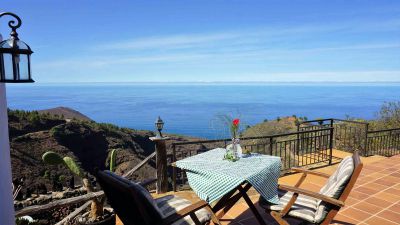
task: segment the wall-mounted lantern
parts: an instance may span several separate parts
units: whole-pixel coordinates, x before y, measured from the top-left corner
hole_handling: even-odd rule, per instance
[[[24,42],[19,39],[16,29],[20,27],[22,23],[20,18],[16,15],[12,13],[8,12],[3,12],[5,13],[0,13],[0,17],[5,16],[12,16],[17,20],[9,20],[8,25],[11,29],[10,38],[1,42],[1,36],[0,39],[0,83],[27,83],[34,82],[31,76],[30,59],[30,55],[33,53],[30,47]]]

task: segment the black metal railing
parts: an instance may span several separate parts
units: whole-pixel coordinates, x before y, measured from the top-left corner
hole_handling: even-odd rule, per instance
[[[319,129],[329,127],[334,127],[333,142],[333,148],[342,150],[343,151],[353,152],[355,150],[359,150],[363,155],[367,155],[366,151],[367,147],[367,133],[369,125],[367,122],[364,122],[348,120],[329,118],[330,119],[325,119],[305,121],[300,122],[297,127],[299,131]]]
[[[369,155],[373,155],[392,156],[398,154],[400,154],[400,128],[394,128],[396,129],[391,129],[372,131],[368,131],[367,134],[367,154]]]
[[[352,152],[356,150],[359,150],[363,156],[377,155],[386,156],[392,156],[400,153],[400,128],[377,130],[369,130],[370,126],[369,122],[364,122],[348,120],[337,119],[329,118],[331,119],[326,119],[303,121],[298,124],[298,131],[312,130],[330,127],[334,128],[333,148],[344,151]]]
[[[286,171],[293,167],[306,166],[323,163],[328,164],[332,164],[333,130],[332,126],[326,128],[318,129],[281,134],[256,137],[244,137],[240,139],[240,143],[243,150],[281,157],[282,161],[282,171]],[[169,164],[181,159],[188,157],[216,148],[225,148],[231,141],[231,139],[220,139],[218,140],[210,140],[172,143],[170,154],[168,154],[168,160]],[[173,190],[176,191],[178,185],[182,187],[187,183],[187,179],[185,173],[178,168],[174,167],[170,167],[170,173],[172,173],[172,182]]]

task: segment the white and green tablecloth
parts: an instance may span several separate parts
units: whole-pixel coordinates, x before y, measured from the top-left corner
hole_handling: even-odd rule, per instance
[[[222,148],[218,148],[200,154],[177,161],[176,166],[182,169],[186,170],[189,184],[195,193],[202,199],[210,203],[217,200],[232,190],[245,181],[249,182],[260,194],[266,200],[274,204],[279,204],[278,193],[278,179],[280,175],[281,159],[278,157],[258,154],[254,154],[245,158],[241,158],[235,162],[228,161],[223,159],[226,150]]]

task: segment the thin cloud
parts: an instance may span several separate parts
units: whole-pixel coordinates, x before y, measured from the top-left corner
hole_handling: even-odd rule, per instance
[[[396,31],[400,30],[400,20],[389,20],[381,22],[371,22],[367,23],[357,22],[347,23],[349,22],[326,24],[309,24],[298,26],[281,26],[261,27],[250,29],[234,30],[221,32],[203,33],[176,34],[170,35],[145,37],[128,40],[121,40],[116,43],[111,44],[107,43],[100,44],[92,47],[91,50],[101,51],[108,50],[144,50],[177,49],[200,48],[208,45],[212,46],[218,44],[224,45],[228,43],[249,44],[265,43],[271,41],[306,36],[311,37],[320,34],[328,34],[332,32],[345,33]]]
[[[328,71],[324,71],[294,72],[289,73],[275,72],[251,73],[245,73],[237,74],[230,79],[230,81],[235,82],[302,82],[306,81],[321,82],[329,82],[333,81],[338,82],[359,82],[359,77],[363,77],[363,82],[399,82],[400,70],[387,71],[385,70],[379,70],[375,71],[334,71],[336,72]]]
[[[352,51],[374,49],[393,49],[400,48],[400,44],[392,43],[382,43],[380,44],[348,45],[329,47],[307,48],[281,50],[277,49],[250,48],[245,47],[220,49],[211,49],[200,52],[188,52],[172,53],[154,54],[145,56],[129,55],[122,57],[117,57],[113,56],[107,57],[95,57],[75,58],[52,61],[41,62],[35,63],[35,69],[54,68],[85,67],[90,67],[94,68],[125,64],[127,65],[136,64],[160,63],[177,62],[196,62],[204,64],[205,61],[225,61],[249,59],[253,58],[259,60],[275,60],[282,59],[282,60],[294,57],[301,57],[310,52],[320,52],[320,53],[336,51]]]

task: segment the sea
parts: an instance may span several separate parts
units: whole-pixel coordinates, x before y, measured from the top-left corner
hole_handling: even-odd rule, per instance
[[[221,117],[227,115],[234,118],[240,118],[242,123],[250,126],[268,120],[273,120],[278,117],[291,116],[305,117],[309,119],[322,118],[344,118],[351,117],[369,119],[374,119],[384,102],[400,101],[400,83],[34,83],[32,84],[7,84],[7,93],[8,107],[12,109],[35,110],[52,108],[62,106],[74,109],[86,115],[97,122],[111,123],[121,127],[126,127],[141,130],[155,130],[154,122],[159,115],[165,123],[163,132],[205,138],[222,138],[225,134]]]

